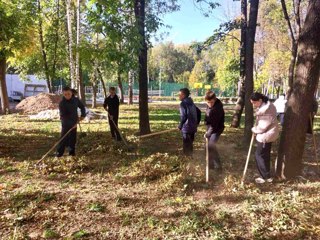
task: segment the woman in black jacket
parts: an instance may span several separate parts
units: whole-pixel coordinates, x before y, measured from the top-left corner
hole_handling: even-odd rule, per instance
[[[220,160],[220,156],[217,150],[216,144],[218,141],[220,136],[224,130],[224,125],[225,115],[222,102],[218,99],[213,91],[208,91],[205,96],[205,100],[207,103],[207,107],[205,117],[205,123],[207,127],[207,130],[204,137],[208,139],[209,157],[209,169],[216,169],[220,172],[222,169],[222,165]]]

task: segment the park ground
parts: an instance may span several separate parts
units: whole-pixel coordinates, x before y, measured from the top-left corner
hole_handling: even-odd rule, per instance
[[[262,185],[256,185],[253,180],[257,173],[253,158],[251,160],[245,185],[241,187],[240,182],[248,148],[242,144],[243,129],[230,129],[231,111],[227,111],[227,127],[218,145],[225,169],[221,174],[213,173],[213,181],[209,184],[205,184],[205,156],[203,135],[205,128],[201,126],[196,138],[194,158],[186,158],[181,155],[181,137],[178,131],[142,140],[137,139],[138,125],[138,107],[122,105],[119,126],[125,135],[130,145],[129,151],[123,144],[112,142],[106,120],[97,120],[82,124],[82,131],[87,134],[78,134],[78,153],[76,158],[64,157],[57,160],[51,154],[38,169],[35,164],[41,157],[59,138],[60,125],[59,121],[39,121],[31,120],[26,116],[16,114],[0,117],[0,239],[285,239],[320,239],[320,181],[314,156],[312,137],[308,136],[305,150],[303,175],[295,180]],[[178,103],[166,104],[150,103],[150,124],[153,132],[175,128],[178,122]],[[320,130],[320,121],[317,117],[316,130]],[[320,141],[319,134],[316,142]]]

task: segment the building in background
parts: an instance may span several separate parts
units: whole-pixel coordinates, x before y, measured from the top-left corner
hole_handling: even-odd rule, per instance
[[[30,96],[34,96],[40,93],[46,92],[47,94],[48,90],[48,87],[46,81],[42,79],[38,79],[35,75],[28,75],[26,76],[26,80],[21,79],[18,74],[6,74],[6,80],[8,96],[11,101],[18,101],[22,100],[22,99]]]

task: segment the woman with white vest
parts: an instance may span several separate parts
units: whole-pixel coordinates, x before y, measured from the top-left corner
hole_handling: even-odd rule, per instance
[[[255,179],[256,183],[272,182],[274,180],[271,178],[270,167],[270,159],[272,142],[276,141],[279,135],[279,128],[277,118],[277,113],[276,108],[269,100],[265,95],[255,92],[251,97],[251,102],[254,108],[256,108],[256,122],[255,127],[252,128],[252,132],[256,135],[257,147],[255,154],[256,164],[261,177]]]

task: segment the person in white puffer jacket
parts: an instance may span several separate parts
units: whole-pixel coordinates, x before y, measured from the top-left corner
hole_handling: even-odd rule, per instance
[[[251,102],[256,109],[256,122],[255,127],[252,128],[252,133],[256,134],[257,148],[255,154],[256,164],[261,177],[255,179],[256,183],[272,182],[270,170],[270,159],[272,142],[276,141],[279,135],[279,127],[277,119],[277,113],[276,108],[269,100],[265,95],[255,92],[251,97]]]

